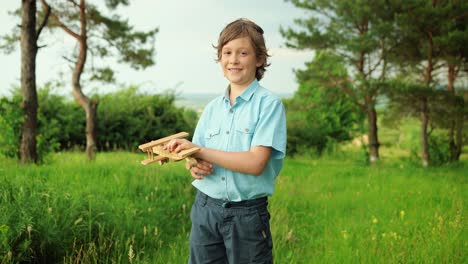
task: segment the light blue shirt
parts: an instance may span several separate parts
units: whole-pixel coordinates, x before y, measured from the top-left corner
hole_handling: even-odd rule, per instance
[[[249,151],[254,146],[266,146],[272,148],[272,153],[261,175],[257,176],[237,172],[214,165],[214,170],[212,174],[206,176],[201,180],[195,180],[192,184],[202,192],[213,198],[235,201],[248,200],[273,194],[274,186],[274,181],[282,168],[286,150],[286,119],[284,107],[280,98],[261,86],[256,79],[236,98],[235,103],[231,106],[229,100],[229,90],[222,96],[217,97],[206,106],[201,116],[194,133],[193,142],[203,147],[229,152]]]

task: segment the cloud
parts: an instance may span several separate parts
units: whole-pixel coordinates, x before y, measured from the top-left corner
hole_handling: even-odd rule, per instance
[[[276,58],[287,59],[301,59],[308,58],[312,59],[315,55],[315,51],[309,50],[298,50],[290,48],[280,47],[278,48],[273,48],[269,49],[269,53],[272,57]]]

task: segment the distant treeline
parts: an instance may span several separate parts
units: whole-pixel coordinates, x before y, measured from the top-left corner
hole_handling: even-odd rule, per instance
[[[130,87],[117,92],[94,96],[99,101],[98,116],[98,135],[97,147],[98,151],[125,150],[134,152],[139,144],[185,130],[192,134],[198,118],[197,113],[191,109],[179,108],[174,105],[175,95],[170,93],[162,94],[145,94],[139,93],[137,87]],[[38,149],[39,155],[54,151],[73,150],[83,150],[86,144],[85,131],[85,116],[82,109],[75,101],[63,96],[52,93],[49,86],[38,90],[39,107],[38,116]],[[19,91],[15,91],[13,96],[0,98],[0,155],[18,158],[23,116],[21,108],[21,96]]]
[[[300,85],[294,96],[283,100],[286,108],[288,129],[287,152],[288,156],[301,155],[309,155],[336,154],[344,143],[365,134],[367,125],[365,115],[347,96],[336,89],[319,85],[309,80],[307,74],[312,71],[308,69],[296,71]],[[175,106],[176,97],[173,93],[159,94],[148,94],[140,93],[137,87],[127,87],[116,92],[98,95],[93,98],[99,101],[98,116],[98,131],[97,151],[113,151],[117,150],[136,151],[139,144],[185,130],[192,134],[198,120],[198,113],[191,109]],[[82,109],[75,100],[53,92],[49,84],[38,90],[39,107],[38,118],[38,153],[42,160],[50,152],[76,150],[83,151],[86,145],[85,124],[85,116]],[[459,131],[460,142],[468,143],[468,122],[462,122],[468,118],[468,111],[463,98],[441,89],[434,91],[424,90],[419,92],[427,96],[432,115],[430,125],[431,129],[429,146],[434,165],[445,163],[451,161],[450,138],[450,131]],[[12,96],[0,98],[0,156],[19,158],[19,151],[23,116],[20,91],[16,89]],[[390,92],[386,94],[386,105],[378,111],[382,118],[380,122],[388,127],[398,127],[409,117],[418,118],[417,99],[417,89],[411,88],[412,93],[404,92],[404,87],[397,89],[389,87]],[[411,146],[404,146],[414,157],[418,156],[419,145],[417,136]],[[456,129],[451,129],[454,120],[462,120]],[[367,142],[363,142],[362,154],[367,154]]]
[[[287,150],[289,155],[302,154],[322,155],[323,153],[336,152],[343,143],[366,134],[366,142],[363,142],[363,152],[369,158],[370,152],[365,150],[373,144],[377,149],[382,143],[378,140],[372,144],[371,135],[377,136],[379,128],[385,123],[388,127],[399,128],[402,123],[411,118],[417,127],[428,127],[427,131],[420,132],[414,141],[420,141],[413,147],[406,146],[413,156],[421,158],[424,153],[431,157],[431,165],[438,165],[458,160],[461,155],[463,146],[468,143],[468,90],[462,86],[458,86],[456,91],[449,90],[446,85],[439,84],[429,88],[422,86],[411,81],[392,80],[367,82],[368,87],[379,90],[379,94],[374,94],[373,104],[366,105],[362,97],[366,98],[365,93],[361,93],[350,83],[333,82],[334,79],[348,81],[350,77],[346,65],[341,57],[329,52],[318,52],[314,59],[306,64],[306,68],[295,71],[299,86],[293,97],[285,100],[287,116],[288,134]],[[422,145],[427,145],[427,149],[421,154]],[[374,127],[373,133],[369,133],[369,127]],[[376,106],[379,102],[383,102],[378,109]],[[421,124],[416,119],[421,119],[425,122]]]

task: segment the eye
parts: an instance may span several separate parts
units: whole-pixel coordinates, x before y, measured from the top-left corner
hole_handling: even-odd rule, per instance
[[[241,52],[241,56],[247,56],[249,54],[246,52]]]
[[[226,55],[230,55],[231,53],[231,51],[223,51],[223,53],[221,54]]]

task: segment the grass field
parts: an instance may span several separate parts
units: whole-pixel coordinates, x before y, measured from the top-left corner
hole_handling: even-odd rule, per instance
[[[48,263],[186,263],[188,253],[189,215],[195,192],[190,184],[191,180],[181,163],[171,163],[162,167],[155,165],[143,166],[138,163],[145,155],[123,152],[99,153],[95,162],[87,163],[82,153],[59,153],[52,156],[50,164],[39,166],[21,166],[12,160],[0,159],[0,263],[34,262]],[[464,161],[450,166],[425,169],[400,161],[388,161],[372,167],[363,166],[357,155],[348,154],[340,157],[313,159],[287,159],[283,171],[277,180],[275,194],[270,200],[270,206],[275,263],[468,263],[468,231],[466,227],[468,162]]]

